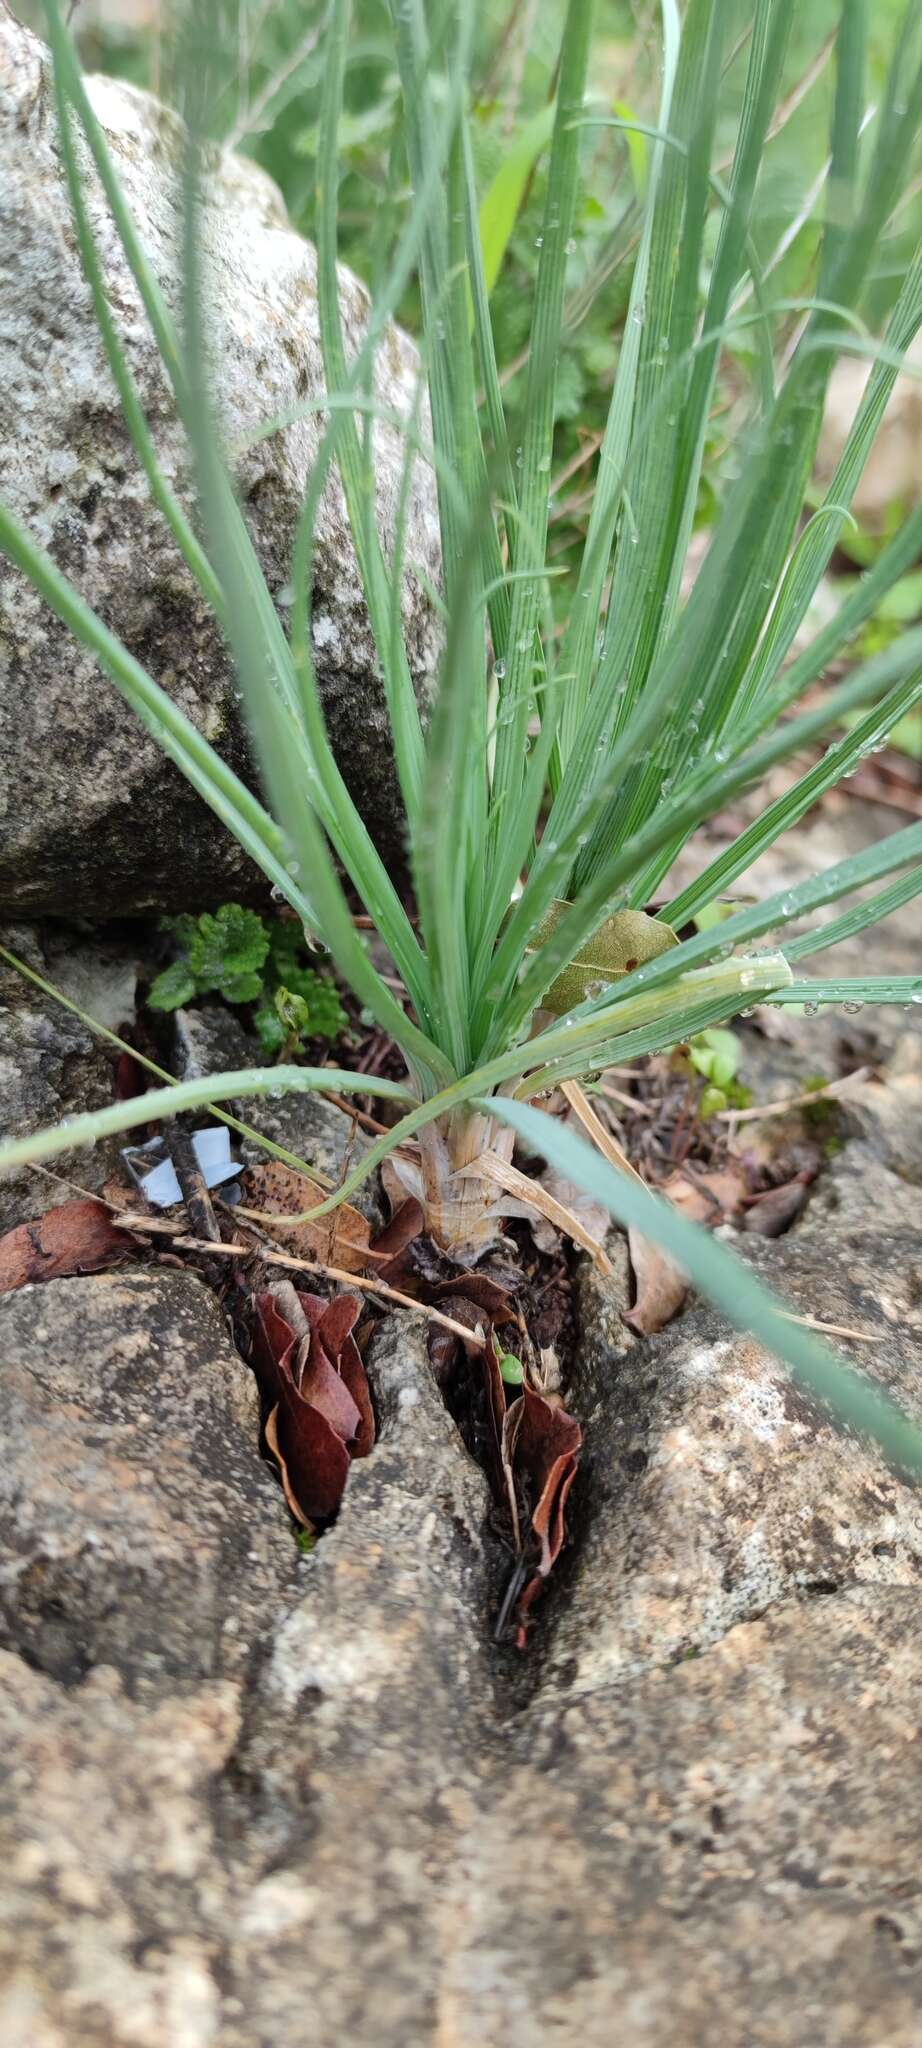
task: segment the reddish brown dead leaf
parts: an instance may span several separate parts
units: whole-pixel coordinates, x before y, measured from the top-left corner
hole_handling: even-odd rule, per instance
[[[560,1552],[565,1536],[564,1507],[576,1473],[582,1442],[581,1426],[575,1417],[525,1384],[518,1400],[507,1410],[505,1439],[517,1486],[530,1512],[530,1541],[537,1553],[531,1574],[518,1601],[519,1643],[524,1643],[525,1616]]]
[[[339,1360],[339,1367],[342,1378],[359,1413],[359,1424],[350,1446],[352,1459],[366,1457],[375,1443],[376,1428],[369,1386],[364,1364],[356,1343],[351,1336],[344,1343]]]
[[[293,1492],[305,1517],[315,1522],[328,1520],[339,1507],[348,1477],[350,1458],[346,1445],[327,1418],[297,1394],[290,1381],[284,1381],[277,1413],[277,1438]]]
[[[144,1071],[131,1051],[123,1050],[116,1061],[114,1080],[114,1097],[117,1102],[132,1099],[144,1092],[148,1084]]]
[[[67,1201],[31,1222],[16,1227],[0,1238],[0,1294],[20,1287],[59,1278],[102,1271],[138,1248],[136,1239],[114,1225],[107,1207],[89,1196]]]
[[[274,1418],[272,1430],[266,1425],[266,1444],[276,1457],[287,1498],[296,1502],[302,1521],[327,1521],[340,1505],[352,1457],[366,1455],[374,1441],[374,1419],[364,1366],[351,1333],[360,1308],[353,1295],[337,1296],[332,1300],[291,1290],[291,1321],[270,1292],[257,1295],[252,1357],[263,1396]]]
[[[489,1328],[489,1317],[481,1307],[464,1293],[440,1292],[438,1300],[444,1313],[471,1331],[472,1335],[487,1336]],[[444,1386],[459,1353],[459,1347],[464,1341],[454,1332],[432,1323],[429,1334],[429,1356],[438,1384]],[[481,1347],[479,1342],[465,1347],[468,1358],[475,1359],[480,1355]],[[464,1277],[459,1275],[459,1286]]]
[[[422,1230],[424,1217],[421,1203],[414,1197],[408,1197],[395,1212],[390,1221],[375,1239],[372,1248],[376,1255],[376,1266],[379,1271],[383,1270],[382,1262],[384,1258],[393,1260],[399,1257]]]
[[[295,1519],[314,1534],[314,1526],[303,1512],[292,1489],[286,1463],[279,1446],[277,1429],[279,1409],[277,1404],[267,1416],[264,1433],[267,1446],[277,1465],[282,1486],[289,1509]]]
[[[513,1319],[515,1314],[512,1297],[509,1291],[486,1273],[477,1271],[459,1274],[456,1279],[437,1285],[432,1291],[433,1301],[443,1302],[458,1293],[493,1320],[500,1323]]]
[[[559,1405],[550,1402],[526,1383],[519,1398],[511,1408],[521,1410],[515,1447],[516,1472],[531,1510],[532,1525],[540,1545],[539,1571],[544,1575],[549,1571],[561,1547],[563,1531],[559,1499],[560,1489],[567,1474],[571,1483],[582,1441],[582,1431],[578,1420]]]
[[[270,1406],[276,1406],[280,1398],[283,1378],[290,1370],[290,1358],[297,1341],[296,1332],[281,1312],[272,1294],[267,1292],[256,1296],[253,1341],[253,1362],[263,1397]]]
[[[295,1352],[293,1383],[301,1399],[325,1418],[346,1446],[350,1446],[356,1434],[360,1420],[359,1411],[338,1371],[319,1342],[303,1339]]]
[[[441,1280],[420,1290],[427,1300],[437,1304],[443,1312],[472,1332],[486,1338],[489,1349],[493,1326],[516,1321],[513,1299],[508,1289],[488,1274],[479,1270],[475,1272],[459,1272],[450,1280]],[[459,1346],[464,1340],[434,1324],[430,1327],[429,1346],[430,1361],[440,1384],[444,1384],[458,1355]],[[484,1355],[480,1341],[465,1347],[468,1358],[474,1361]]]
[[[312,1324],[311,1358],[319,1350],[332,1362],[357,1414],[357,1421],[353,1432],[347,1440],[351,1458],[365,1457],[373,1446],[375,1439],[375,1422],[365,1367],[353,1335],[362,1304],[356,1295],[347,1293],[337,1295],[330,1301],[301,1293],[298,1297],[301,1307]],[[311,1398],[303,1377],[300,1390],[307,1398]]]
[[[284,1227],[281,1218],[298,1214],[325,1199],[328,1190],[278,1161],[248,1169],[241,1181],[244,1193],[243,1214],[248,1210],[256,1214],[267,1234],[292,1255],[331,1264],[353,1274],[365,1271],[371,1231],[366,1218],[348,1204],[313,1222]]]

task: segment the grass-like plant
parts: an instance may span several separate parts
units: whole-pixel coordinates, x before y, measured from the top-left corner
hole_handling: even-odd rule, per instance
[[[748,67],[731,168],[723,179],[712,168],[730,11],[721,0],[662,0],[662,79],[624,322],[584,550],[565,608],[551,605],[547,550],[555,375],[586,123],[626,124],[587,103],[594,0],[568,0],[560,54],[520,442],[510,446],[494,350],[467,105],[477,0],[390,0],[412,201],[381,277],[358,357],[346,360],[337,287],[337,134],[347,56],[349,0],[330,4],[318,163],[318,274],[327,421],[293,547],[290,627],[276,613],[233,490],[210,380],[197,199],[218,15],[200,0],[188,20],[184,323],[178,333],[129,214],[56,0],[46,0],[61,143],[84,270],[131,436],[154,498],[233,651],[267,802],[246,788],[10,514],[0,507],[0,542],[218,816],[332,955],[344,979],[404,1056],[404,1116],[321,1207],[331,1209],[387,1154],[415,1140],[402,1169],[422,1192],[429,1231],[459,1262],[474,1260],[499,1227],[514,1133],[671,1251],[740,1326],[752,1328],[851,1423],[871,1429],[891,1454],[922,1471],[922,1437],[868,1384],[781,1310],[732,1256],[531,1105],[562,1082],[680,1041],[759,1002],[917,1002],[922,980],[803,978],[807,956],[866,927],[922,890],[922,824],[684,939],[688,926],[922,698],[922,631],[909,632],[832,688],[812,690],[922,548],[922,505],[910,515],[831,621],[793,653],[922,310],[922,253],[906,274],[881,341],[871,339],[859,312],[888,222],[910,179],[922,108],[922,12],[909,1],[884,92],[865,137],[866,0],[840,0],[830,153],[814,295],[795,306],[774,297],[751,232],[765,152],[779,104],[793,0],[755,0],[741,61]],[[311,555],[315,517],[332,463],[342,480],[389,712],[418,917],[411,918],[348,793],[325,732],[311,649]],[[89,150],[160,351],[194,460],[200,516],[194,528],[163,475],[108,300],[84,197]],[[372,365],[387,322],[414,274],[419,280],[428,407],[407,423],[406,489],[396,535],[381,537],[374,522]],[[408,483],[422,446],[434,462],[442,537],[444,645],[431,719],[421,720],[400,628]],[[756,337],[759,369],[740,460],[690,596],[682,587],[722,344],[744,325]],[[368,1076],[278,1067],[178,1085],[0,1149],[0,1166],[25,1162],[162,1113],[281,1088],[370,1088]],[[713,813],[828,732],[827,751],[680,892],[651,914],[677,853]],[[871,356],[871,376],[823,504],[803,519],[829,374],[843,350]],[[405,1006],[370,959],[340,874],[345,873],[408,992]],[[798,314],[797,342],[779,371],[775,325]],[[863,890],[850,909],[819,925],[812,913]]]

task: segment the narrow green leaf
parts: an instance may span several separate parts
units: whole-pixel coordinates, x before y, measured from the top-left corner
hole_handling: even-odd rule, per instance
[[[568,0],[561,54],[553,140],[541,234],[528,366],[519,491],[519,515],[514,564],[533,573],[512,587],[509,646],[497,651],[504,663],[494,782],[498,806],[514,807],[520,796],[545,561],[556,382],[568,248],[574,222],[579,163],[579,120],[585,91],[594,14],[594,0]],[[502,866],[502,849],[494,831],[494,862]],[[494,820],[502,821],[502,808],[496,808]]]
[[[287,1093],[339,1092],[366,1093],[400,1103],[412,1099],[405,1088],[396,1083],[335,1068],[279,1065],[274,1067],[246,1069],[197,1078],[148,1092],[100,1110],[80,1114],[42,1131],[0,1144],[0,1173],[30,1165],[148,1123],[207,1107],[227,1099],[263,1096],[276,1099]]]
[[[848,1009],[849,1005],[859,1006],[866,1003],[897,1006],[908,1009],[922,1005],[922,976],[881,976],[845,977],[827,981],[814,980],[792,981],[788,988],[780,990],[771,999],[779,1002],[820,1006],[832,1006]]]
[[[505,150],[502,165],[487,190],[479,208],[479,231],[487,293],[492,294],[515,226],[528,183],[539,157],[550,141],[554,126],[555,106],[552,102],[522,125],[511,144]]]

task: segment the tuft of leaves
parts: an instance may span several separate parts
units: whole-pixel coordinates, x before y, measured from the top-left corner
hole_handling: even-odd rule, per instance
[[[171,1011],[198,996],[215,992],[232,1004],[256,1001],[262,990],[261,971],[269,951],[269,935],[259,914],[230,902],[214,913],[205,912],[196,917],[188,914],[167,921],[166,926],[177,946],[177,958],[155,979],[148,998],[151,1008]]]
[[[182,916],[165,922],[177,948],[177,957],[155,979],[147,999],[154,1010],[171,1011],[202,995],[217,994],[230,1004],[255,1004],[253,1023],[265,1053],[290,1055],[311,1038],[335,1039],[348,1024],[335,982],[308,965],[302,926],[290,919],[268,919],[235,903],[227,903],[214,912]]]

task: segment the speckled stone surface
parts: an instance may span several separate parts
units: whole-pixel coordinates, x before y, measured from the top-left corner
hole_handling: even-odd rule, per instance
[[[114,1053],[79,1019],[0,959],[0,1133],[4,1139],[24,1136],[75,1114],[104,1107],[112,1101]],[[108,1029],[117,1031],[134,1020],[136,977],[134,953],[129,942],[23,924],[0,925],[0,944],[70,997]],[[95,1194],[118,1165],[121,1137],[102,1142],[91,1151],[64,1153],[54,1160],[56,1179],[23,1169],[0,1176],[0,1232],[28,1219],[74,1194],[67,1177],[74,1176],[82,1189]]]
[[[0,1529],[7,1619],[0,1713],[5,1765],[0,1793],[0,2035],[19,2048],[296,2048],[354,2042],[365,2048],[541,2048],[546,2041],[635,2048],[916,2048],[922,1985],[917,1501],[868,1450],[833,1439],[786,1390],[777,1370],[694,1308],[670,1334],[625,1348],[613,1306],[606,1338],[583,1350],[591,1452],[577,1502],[577,1543],[522,1673],[489,1640],[504,1559],[488,1524],[486,1491],[436,1393],[416,1325],[386,1323],[370,1353],[381,1441],[353,1471],[336,1531],[299,1561],[278,1492],[257,1460],[252,1388],[201,1282],[176,1273],[60,1282],[12,1299],[0,1313],[0,1364],[13,1457]],[[824,1284],[808,1230],[791,1240],[790,1286]],[[920,1357],[903,1335],[887,1346],[888,1374],[906,1396]],[[826,1252],[862,1285],[857,1250],[827,1227]],[[706,1403],[721,1402],[725,1426],[708,1429]],[[778,1275],[779,1245],[755,1251]]]
[[[0,1393],[5,1451],[0,1476],[0,1632],[4,1645],[70,1687],[100,1663],[116,1665],[126,1684],[143,1694],[239,1670],[247,1662],[266,1602],[294,1580],[297,1555],[269,1469],[258,1460],[258,1403],[254,1381],[234,1349],[216,1300],[197,1275],[167,1268],[154,1272],[135,1268],[26,1288],[0,1298]]]

